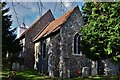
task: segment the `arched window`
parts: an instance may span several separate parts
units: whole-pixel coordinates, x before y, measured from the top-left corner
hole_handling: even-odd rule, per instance
[[[74,37],[74,54],[80,54],[80,39],[81,39],[79,34],[77,32]]]
[[[81,38],[79,34],[78,39],[78,54],[80,54],[80,42]]]
[[[46,56],[46,45],[45,41],[41,41],[41,52],[42,58],[45,58]]]
[[[47,57],[46,56],[46,43],[44,41],[43,46],[43,58]]]

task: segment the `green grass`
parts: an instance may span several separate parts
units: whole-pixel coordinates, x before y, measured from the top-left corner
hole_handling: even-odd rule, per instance
[[[46,76],[40,75],[38,71],[32,70],[26,70],[22,72],[17,72],[17,75],[16,76],[25,80],[39,80],[48,79],[50,77]]]
[[[41,75],[38,71],[34,70],[23,70],[25,71],[20,71],[16,72],[16,74],[15,79],[18,80],[58,80],[60,78],[51,78],[47,76],[43,75]],[[2,80],[6,80],[8,77],[9,71],[4,71],[0,72],[0,75],[3,74],[1,75],[3,76],[0,76],[0,78],[1,79],[2,78]]]
[[[7,71],[4,71],[0,72],[0,80],[2,78],[6,78],[8,76],[9,72]]]
[[[26,70],[22,71],[16,72],[16,77],[15,75],[16,80],[63,80],[60,78],[51,78],[47,76],[43,75],[41,75],[38,71],[34,70]],[[65,80],[120,80],[116,78],[118,77],[108,76],[95,76],[97,77],[92,77],[84,78],[78,77],[74,78],[64,79]],[[0,71],[0,76],[2,73],[2,77],[1,75],[0,78],[2,78],[2,80],[6,80],[8,76],[9,72],[10,71],[2,71],[1,73]]]

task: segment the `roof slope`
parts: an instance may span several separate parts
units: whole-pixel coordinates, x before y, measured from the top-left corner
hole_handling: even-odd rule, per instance
[[[25,37],[25,34],[34,27],[34,25],[40,21],[43,17],[50,14],[51,13],[52,14],[51,10],[49,9],[46,13],[37,19],[30,27],[21,34],[19,38],[21,39],[21,38]]]
[[[47,35],[53,32],[54,32],[62,27],[62,24],[66,22],[69,17],[76,8],[78,8],[78,6],[75,7],[66,13],[62,16],[53,21],[40,33],[35,37],[34,36],[33,42],[34,42]]]

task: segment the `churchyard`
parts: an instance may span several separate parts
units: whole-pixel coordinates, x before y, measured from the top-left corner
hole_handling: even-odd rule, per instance
[[[80,74],[78,77],[70,78],[63,79],[59,77],[50,77],[47,75],[45,75],[41,73],[37,70],[31,69],[25,69],[24,66],[20,65],[17,63],[13,63],[12,68],[12,70],[5,68],[2,69],[2,72],[0,72],[0,79],[3,80],[119,80],[119,77],[117,76],[109,76],[101,75],[103,76],[98,75],[94,76],[87,75],[87,72],[86,71],[83,73],[80,71],[76,72]],[[87,68],[84,69],[85,71],[86,69]]]
[[[32,70],[28,69],[27,70],[19,71],[11,72],[13,71],[5,70],[1,72],[0,73],[1,77],[0,75],[0,79],[5,80],[62,80],[62,78],[57,77],[53,78],[49,77],[45,75],[43,75],[37,71],[36,70]],[[120,80],[116,77],[118,76],[102,76],[96,75],[98,76],[90,77],[92,76],[82,78],[81,76],[73,78],[63,79],[65,80]],[[11,76],[11,79],[10,78]]]
[[[26,28],[23,33],[19,33],[20,36],[16,39],[17,34],[14,34],[15,30],[11,28],[12,23],[11,14],[6,14],[9,10],[10,9],[5,7],[7,3],[3,2],[0,3],[1,7],[0,11],[2,11],[3,12],[2,17],[2,31],[2,70],[0,73],[0,80],[56,80],[120,80],[120,22],[120,2],[116,3],[105,3],[97,2],[96,4],[96,0],[92,0],[94,1],[91,3],[85,3],[81,5],[76,4],[76,8],[75,6],[70,10],[59,18],[55,19],[50,9],[42,16],[36,21],[35,22],[31,21],[32,25],[27,29],[28,28],[24,25],[20,26],[21,30],[24,28]],[[15,7],[13,2],[12,7]],[[14,12],[17,14],[14,8]],[[24,23],[24,19],[23,22]]]

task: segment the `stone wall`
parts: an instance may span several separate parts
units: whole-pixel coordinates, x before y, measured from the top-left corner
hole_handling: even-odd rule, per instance
[[[50,42],[47,44],[49,44],[48,47],[48,55],[49,53],[48,59],[49,65],[48,66],[49,76],[54,77],[59,77],[59,65],[60,51],[60,34],[57,34],[50,37]]]
[[[84,67],[88,67],[89,69],[90,65],[90,61],[84,56],[86,55],[75,55],[74,52],[73,48],[74,36],[78,31],[78,34],[81,26],[82,28],[83,24],[83,20],[81,16],[80,11],[79,9],[75,9],[74,11],[66,22],[63,24],[61,29],[57,31],[59,32],[57,33],[51,33],[53,34],[49,37],[44,39],[43,41],[47,42],[46,43],[47,48],[46,49],[47,51],[46,56],[47,54],[46,61],[47,61],[48,60],[48,68],[49,76],[53,77],[57,77],[59,76],[65,78],[74,77],[80,75],[82,75],[77,73],[78,69],[79,70],[81,74],[82,72],[82,68]],[[43,61],[41,57],[39,57],[40,62],[42,62]],[[42,64],[44,63],[40,63],[40,66],[41,70],[40,71],[42,70],[41,66],[41,64]],[[46,63],[47,63],[47,62],[44,62]]]
[[[97,61],[92,61],[90,60],[84,55],[80,52],[81,54],[76,55],[75,53],[74,55],[74,37],[76,33],[80,33],[80,27],[82,27],[84,22],[83,21],[79,8],[75,9],[67,21],[63,24],[61,29],[56,33],[52,33],[52,35],[46,37],[48,38],[41,39],[39,43],[41,43],[40,44],[38,48],[40,51],[39,50],[38,61],[38,65],[37,70],[41,70],[39,71],[43,73],[47,73],[48,72],[50,77],[59,77],[59,76],[63,78],[75,77],[83,74],[81,74],[82,72],[84,75],[84,69],[88,70],[88,74],[92,73],[91,74],[92,76],[96,76],[98,72],[97,73],[97,68],[98,66]],[[43,58],[42,52],[40,47],[41,47],[43,42],[47,43],[46,44],[46,58]],[[113,68],[114,66],[108,61],[103,61],[106,63],[105,67],[108,68],[113,69]],[[113,70],[113,75],[117,74],[116,73],[115,74]],[[37,61],[35,63],[37,66]],[[114,68],[115,70],[116,68],[116,67]],[[110,73],[105,73],[108,74]]]
[[[36,24],[32,25],[31,29],[29,29],[27,33],[25,35],[25,59],[24,63],[26,68],[32,68],[33,70],[34,66],[34,46],[33,39],[45,26],[46,28],[46,24],[47,26],[52,20],[53,22],[54,18],[51,12],[52,11],[48,11],[45,15],[41,17],[41,18]]]
[[[23,47],[22,46],[22,50],[19,54],[19,57],[24,58],[25,54],[24,55],[25,49],[25,38],[24,38],[20,40],[20,44],[21,43]]]
[[[77,72],[79,69],[81,73],[82,69],[82,68],[86,66],[87,67],[91,66],[89,64],[89,60],[84,56],[86,55],[74,55],[74,49],[73,51],[74,47],[73,44],[74,40],[74,36],[78,31],[79,33],[80,27],[84,26],[83,25],[83,20],[81,16],[80,10],[78,9],[79,8],[75,9],[69,18],[66,23],[64,23],[60,31],[61,38],[62,40],[61,39],[62,45],[62,53],[61,53],[63,56],[63,63],[64,61],[63,70],[64,68],[63,72],[60,73],[64,73],[64,77],[66,78],[69,77],[73,77],[78,76]]]
[[[50,77],[59,77],[59,65],[60,51],[60,43],[59,45],[60,41],[60,37],[59,30],[57,34],[53,34],[53,35],[47,38],[41,40],[37,43],[34,44],[38,44],[39,42],[39,47],[37,49],[39,49],[39,53],[38,53],[34,55],[38,55],[38,60],[36,57],[35,61],[36,59],[34,67],[42,73],[45,74],[49,74]],[[45,58],[43,58],[43,52],[41,47],[43,46],[43,42],[45,42],[46,46],[46,51]],[[36,49],[34,50],[36,51]]]

